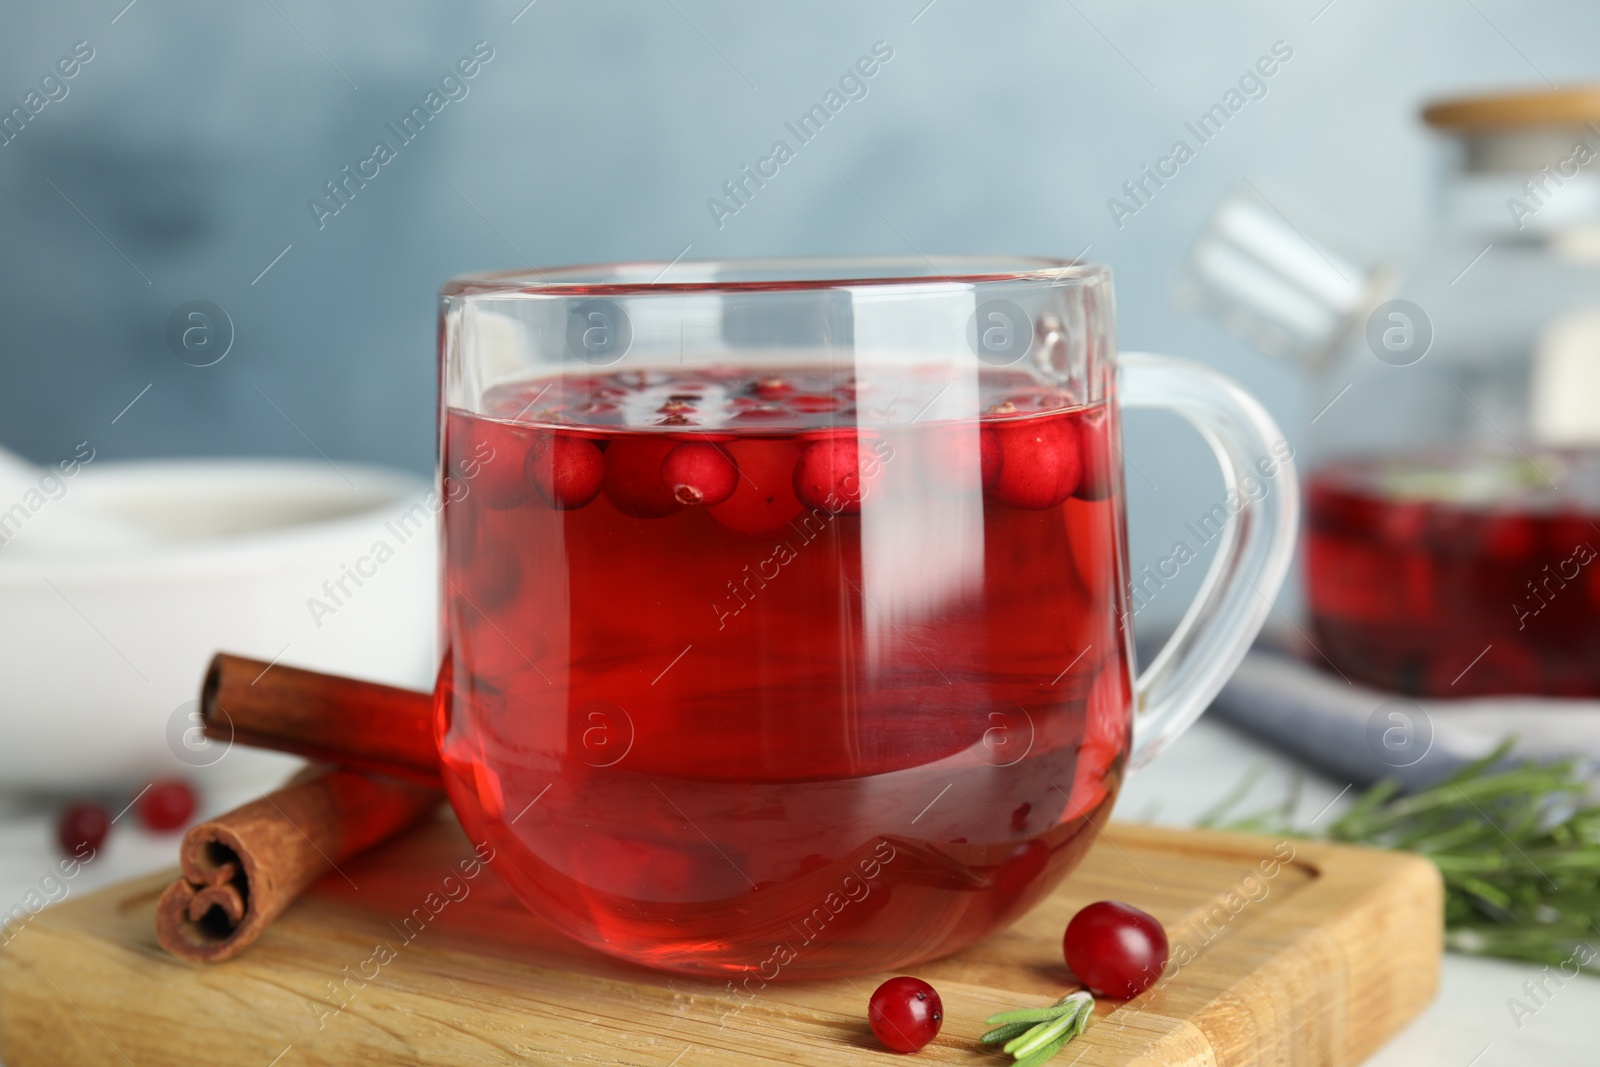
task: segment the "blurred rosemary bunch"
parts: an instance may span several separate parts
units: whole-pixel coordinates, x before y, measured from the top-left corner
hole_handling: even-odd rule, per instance
[[[1389,779],[1371,787],[1324,830],[1311,834],[1290,825],[1299,791],[1282,807],[1244,819],[1225,818],[1254,783],[1249,778],[1200,823],[1217,828],[1305,837],[1412,852],[1430,859],[1442,873],[1445,889],[1446,946],[1453,951],[1554,965],[1579,963],[1586,972],[1600,974],[1600,814],[1581,760],[1505,765],[1515,740],[1507,739],[1493,752],[1434,785],[1412,794],[1400,794],[1398,783]]]

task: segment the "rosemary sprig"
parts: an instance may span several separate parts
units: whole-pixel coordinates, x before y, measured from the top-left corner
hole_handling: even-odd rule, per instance
[[[1015,1057],[1014,1067],[1038,1067],[1046,1062],[1075,1037],[1083,1033],[1092,1014],[1094,1001],[1091,993],[1080,991],[1064,997],[1053,1006],[1037,1009],[1026,1009],[996,1014],[986,1019],[986,1024],[995,1027],[980,1038],[983,1043],[991,1045],[1002,1044],[1002,1051]]]
[[[1442,873],[1446,891],[1446,945],[1454,951],[1560,966],[1569,964],[1600,975],[1600,957],[1579,947],[1600,944],[1600,807],[1591,802],[1582,764],[1577,760],[1500,767],[1515,743],[1508,738],[1495,751],[1427,789],[1404,796],[1392,779],[1374,785],[1320,835],[1329,840],[1409,851],[1429,858]],[[1226,823],[1224,828],[1305,836],[1290,827],[1291,811],[1281,809]],[[1218,811],[1210,821],[1217,825],[1225,812]]]

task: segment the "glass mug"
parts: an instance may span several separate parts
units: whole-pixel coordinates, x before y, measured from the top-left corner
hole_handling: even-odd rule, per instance
[[[1287,569],[1297,512],[1295,479],[1278,431],[1257,403],[1225,379],[1190,362],[1114,354],[1111,274],[1103,267],[1040,259],[948,258],[647,263],[463,276],[442,289],[443,645],[435,725],[446,787],[468,833],[495,846],[497,871],[527,907],[594,949],[658,968],[767,981],[889,971],[950,953],[1010,923],[1058,883],[1090,847],[1128,770],[1148,760],[1200,714],[1253,640]],[[1203,590],[1154,664],[1133,677],[1118,405],[1172,409],[1200,428],[1222,464],[1231,515]]]

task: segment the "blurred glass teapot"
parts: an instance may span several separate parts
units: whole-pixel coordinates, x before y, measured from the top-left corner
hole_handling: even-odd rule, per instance
[[[1359,258],[1282,214],[1250,184],[1218,205],[1179,278],[1180,302],[1214,316],[1262,350],[1300,364],[1313,376],[1317,394],[1303,452],[1310,459],[1306,555],[1308,605],[1316,653],[1354,680],[1400,693],[1443,697],[1512,693],[1600,696],[1600,255],[1600,87],[1445,100],[1421,112],[1447,151],[1437,231],[1404,270]]]

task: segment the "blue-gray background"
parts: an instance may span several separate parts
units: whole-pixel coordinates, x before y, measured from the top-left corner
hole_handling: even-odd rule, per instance
[[[1300,377],[1171,304],[1173,274],[1212,204],[1244,174],[1317,211],[1358,247],[1397,252],[1422,240],[1430,220],[1436,153],[1414,116],[1418,101],[1441,92],[1592,78],[1600,9],[1589,3],[1494,0],[1151,3],[919,1],[756,4],[716,0],[480,0],[318,3],[313,0],[103,0],[41,4],[9,0],[0,10],[0,110],[10,111],[80,39],[96,55],[0,154],[0,442],[43,461],[88,438],[103,457],[317,453],[429,469],[433,450],[435,290],[447,275],[484,268],[621,259],[842,253],[1019,252],[1097,258],[1116,270],[1122,346],[1191,355],[1235,376],[1265,399],[1296,442],[1314,409]],[[1197,436],[1153,415],[1129,421],[1129,453],[1155,486],[1131,479],[1135,562],[1164,555],[1183,521],[1208,509],[1218,486]],[[880,39],[895,58],[747,207],[718,230],[705,203]],[[1120,230],[1105,204],[1280,39],[1294,51],[1257,99]],[[480,39],[496,57],[341,213],[319,230],[306,202],[370,147]],[[164,338],[169,313],[188,299],[211,299],[232,316],[237,341],[221,364],[197,369],[175,359]],[[1174,618],[1185,599],[1176,593],[1153,604],[1148,621]]]

